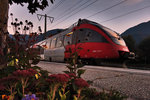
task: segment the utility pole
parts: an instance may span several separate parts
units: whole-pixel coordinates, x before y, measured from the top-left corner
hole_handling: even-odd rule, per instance
[[[46,15],[48,14],[43,15],[41,14],[37,14],[37,17],[39,21],[40,21],[43,16],[45,18],[44,25],[44,34],[43,39],[47,38],[46,37],[47,27],[47,18],[49,18],[50,22],[53,23],[54,17],[48,16]]]

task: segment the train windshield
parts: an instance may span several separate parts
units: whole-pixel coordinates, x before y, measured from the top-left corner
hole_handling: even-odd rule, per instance
[[[117,44],[125,46],[126,45],[124,41],[120,35],[114,31],[110,29],[103,26],[102,28],[106,31],[109,36],[113,41],[114,42]]]

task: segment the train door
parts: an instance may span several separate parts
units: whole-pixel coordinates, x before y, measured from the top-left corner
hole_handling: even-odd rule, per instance
[[[72,40],[73,32],[68,32],[70,33],[65,34],[64,38],[64,42],[65,52],[65,59],[70,58],[71,54],[70,56],[71,52],[73,52],[75,46],[76,45],[72,44]]]
[[[65,50],[63,42],[64,40],[64,36],[58,36],[56,40],[56,46],[55,46],[53,60],[55,61],[64,62],[64,52]]]
[[[46,41],[44,41],[46,40],[42,41],[39,43],[37,45],[39,51],[39,55],[41,58],[41,60],[44,60],[44,52],[46,48]]]
[[[49,58],[51,54],[50,55],[50,50],[51,38],[50,38],[46,40],[46,47],[44,51],[44,58],[45,60],[49,60]]]
[[[51,61],[55,61],[56,52],[55,54],[56,41],[57,38],[55,37],[53,38],[52,38],[49,51],[48,50],[49,54],[48,60]]]

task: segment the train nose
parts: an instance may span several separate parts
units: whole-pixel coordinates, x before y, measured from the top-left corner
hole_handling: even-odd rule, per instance
[[[131,59],[135,59],[135,53],[133,52],[129,52],[129,57],[127,58]]]
[[[131,52],[119,51],[120,58],[129,59],[135,59],[135,53],[133,52]]]

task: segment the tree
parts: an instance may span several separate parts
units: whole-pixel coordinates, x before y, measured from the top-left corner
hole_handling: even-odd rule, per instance
[[[147,63],[148,62],[150,61],[150,44],[149,46],[150,41],[150,37],[148,37],[146,38],[140,42],[139,47],[138,45],[139,50],[139,54],[140,58],[144,59]]]
[[[123,36],[123,40],[124,39],[126,44],[128,47],[130,51],[135,52],[135,42],[134,38],[130,35],[126,35],[128,36]]]
[[[39,9],[43,10],[44,9],[48,6],[48,1],[46,0],[0,0],[0,66],[3,62],[4,64],[4,59],[1,59],[5,57],[2,57],[6,54],[5,50],[6,51],[5,49],[7,48],[7,44],[6,40],[8,33],[7,27],[8,19],[9,4],[12,5],[13,3],[20,4],[22,6],[24,6],[24,4],[28,4],[27,10],[28,9],[30,14],[31,12],[32,14],[36,12]],[[52,4],[54,1],[54,0],[50,0]]]

